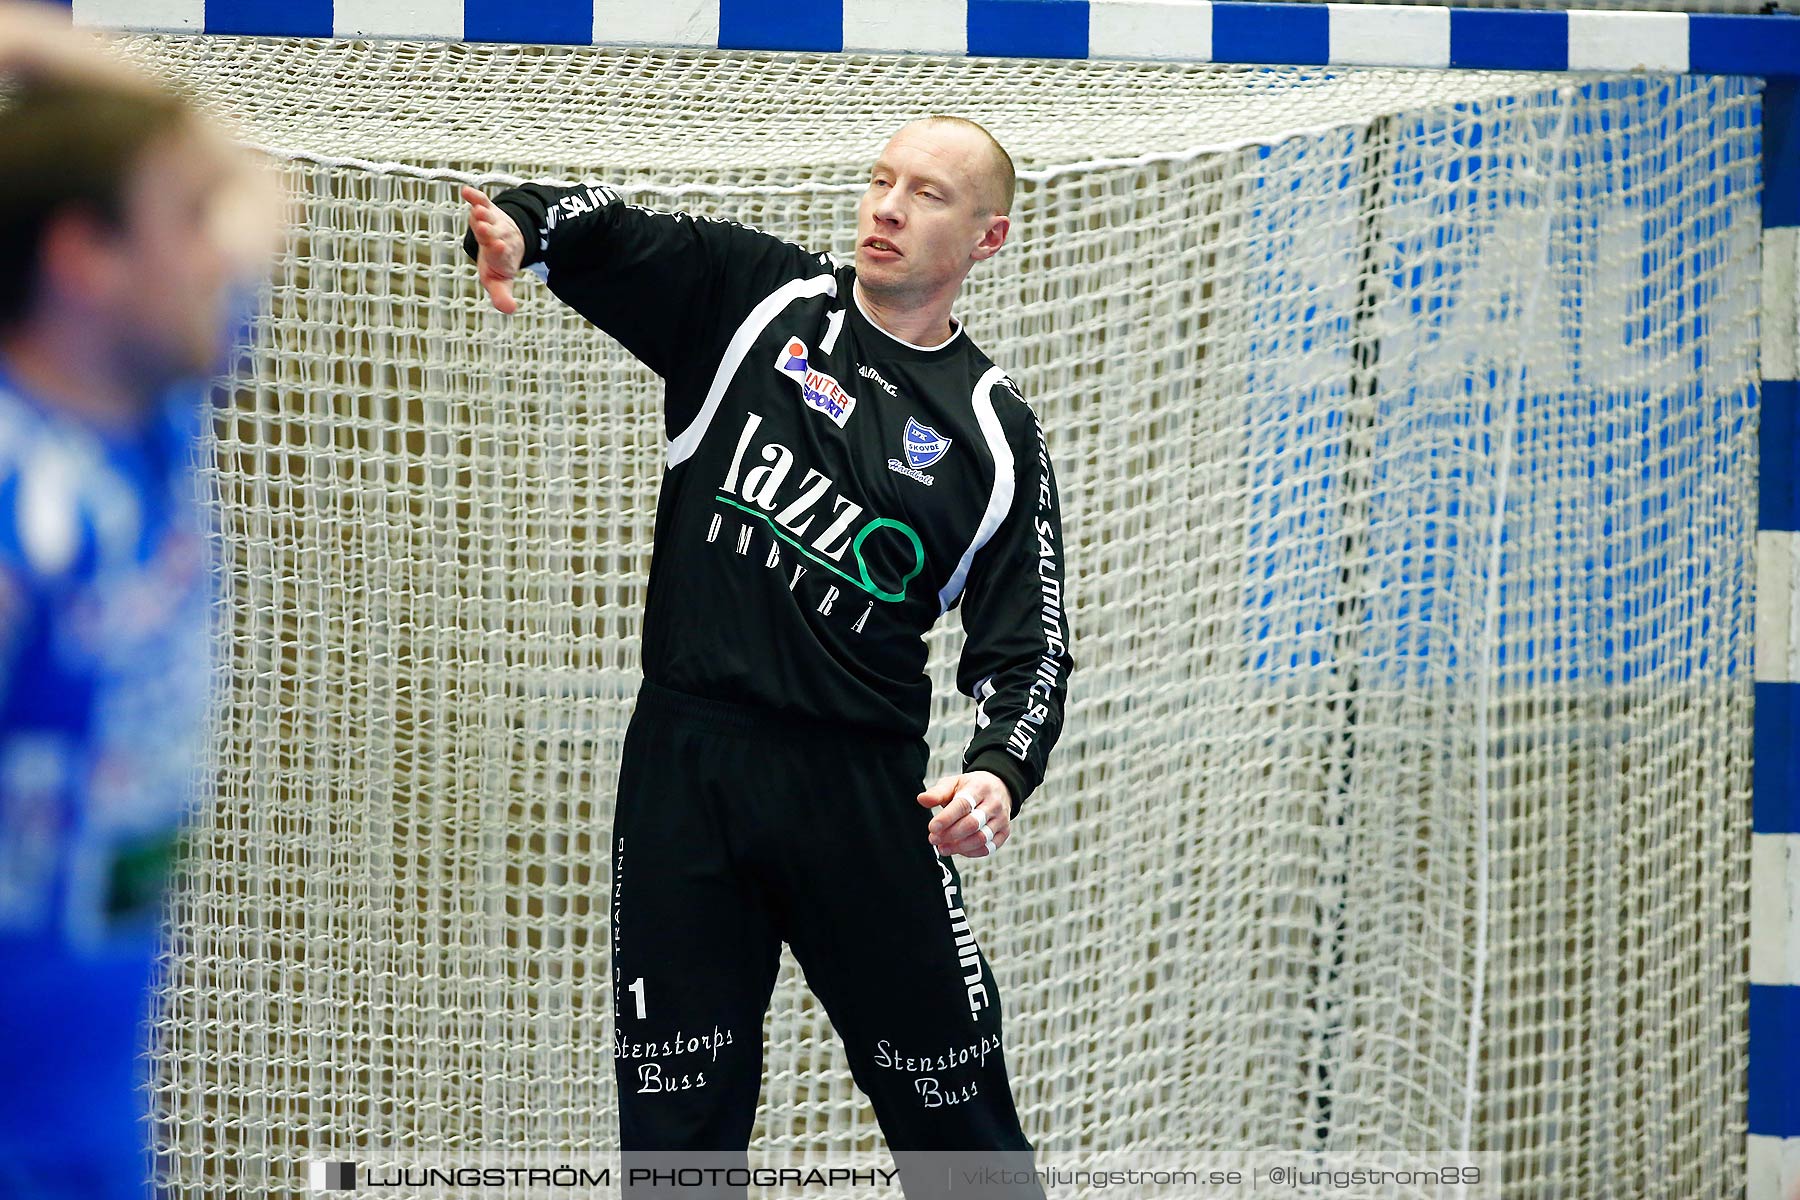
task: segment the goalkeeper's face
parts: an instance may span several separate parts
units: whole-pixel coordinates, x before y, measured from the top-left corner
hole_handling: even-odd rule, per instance
[[[859,282],[870,294],[893,303],[921,307],[957,290],[973,265],[999,251],[1008,230],[994,148],[982,132],[955,124],[921,121],[905,126],[891,139],[872,168],[870,182],[859,206],[856,264]]]

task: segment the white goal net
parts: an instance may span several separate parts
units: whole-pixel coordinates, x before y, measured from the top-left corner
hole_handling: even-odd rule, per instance
[[[180,1198],[299,1194],[306,1160],[369,1149],[579,1154],[615,1144],[605,851],[622,734],[638,681],[638,630],[663,451],[657,379],[528,279],[515,318],[490,311],[462,254],[457,181],[602,178],[641,203],[727,215],[812,246],[848,254],[863,172],[888,133],[911,116],[948,111],[986,122],[1023,167],[1013,244],[974,274],[957,311],[1039,412],[1061,483],[1076,669],[1064,739],[1006,854],[966,865],[975,928],[999,976],[1023,1126],[1044,1149],[1497,1150],[1516,1195],[1733,1196],[1742,1185],[1758,284],[1759,93],[1754,80],[1246,68],[137,37],[127,49],[184,82],[282,161],[298,216],[253,345],[239,359],[214,425],[223,615],[217,757],[178,898],[157,1035],[165,1176]],[[833,1034],[788,958],[768,1017],[769,1061],[756,1148],[816,1155],[882,1145]],[[934,770],[953,768],[973,717],[950,683],[958,628],[933,632]]]

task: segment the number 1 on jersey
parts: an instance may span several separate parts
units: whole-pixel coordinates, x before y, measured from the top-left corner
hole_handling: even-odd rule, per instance
[[[845,317],[846,309],[840,308],[828,314],[828,329],[826,335],[820,343],[819,348],[821,354],[829,354],[840,334]]]
[[[644,977],[639,977],[633,983],[629,985],[627,990],[634,994],[636,1001],[636,1017],[643,1020],[646,1016],[645,984]]]

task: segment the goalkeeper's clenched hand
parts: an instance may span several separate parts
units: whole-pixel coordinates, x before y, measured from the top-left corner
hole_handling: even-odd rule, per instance
[[[1004,781],[991,772],[973,771],[943,777],[932,788],[918,796],[918,802],[928,808],[942,806],[929,823],[929,840],[938,853],[982,857],[994,854],[1010,835],[1011,793]]]
[[[514,219],[495,205],[487,195],[475,188],[464,185],[459,193],[469,206],[469,224],[478,245],[478,280],[499,312],[510,314],[516,311],[517,303],[512,292],[512,282],[521,268],[525,249],[523,235]]]

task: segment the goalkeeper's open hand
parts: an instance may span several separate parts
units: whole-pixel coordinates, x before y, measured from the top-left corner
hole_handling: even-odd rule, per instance
[[[498,311],[508,314],[516,312],[517,304],[512,291],[512,282],[521,268],[525,249],[523,235],[513,218],[495,205],[489,197],[478,189],[463,185],[460,194],[469,206],[469,224],[478,245],[478,279]]]
[[[994,854],[1010,835],[1011,794],[1005,782],[996,775],[983,770],[944,776],[929,790],[918,795],[918,803],[939,809],[928,824],[929,841],[940,855],[961,854],[971,857],[985,857]]]

